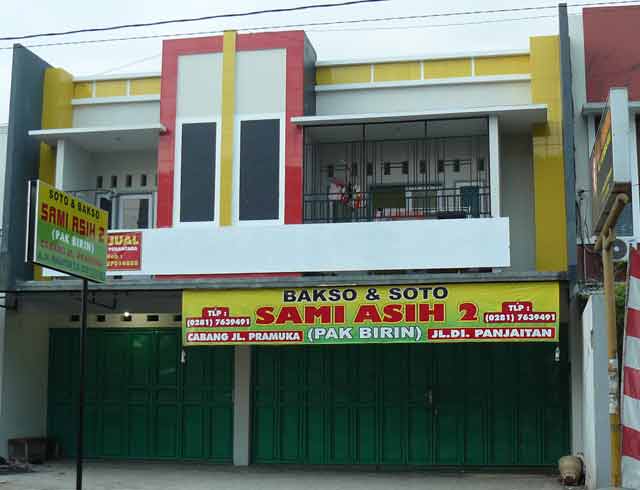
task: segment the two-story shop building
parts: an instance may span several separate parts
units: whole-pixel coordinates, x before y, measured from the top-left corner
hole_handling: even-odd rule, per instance
[[[302,30],[168,40],[163,43],[162,72],[83,78],[51,66],[23,47],[14,48],[2,249],[4,289],[10,292],[2,357],[0,451],[5,451],[7,438],[47,435],[58,442],[64,455],[74,455],[79,315],[79,281],[24,263],[26,180],[39,178],[110,211],[113,251],[107,283],[91,285],[86,424],[87,455],[95,458],[201,460],[240,465],[256,463],[329,464],[485,468],[551,467],[571,450],[568,288],[568,221],[566,209],[560,46],[558,36],[531,37],[528,50],[412,58],[320,61]]]

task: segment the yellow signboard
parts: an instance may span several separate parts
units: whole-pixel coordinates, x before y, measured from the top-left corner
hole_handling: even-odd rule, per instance
[[[559,284],[550,282],[530,282],[526,283],[498,283],[343,287],[202,291],[183,291],[183,346],[201,345],[286,344],[298,345],[368,343],[515,342],[557,342],[559,331]]]

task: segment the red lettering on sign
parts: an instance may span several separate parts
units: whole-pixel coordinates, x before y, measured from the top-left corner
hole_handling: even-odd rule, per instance
[[[475,321],[479,318],[477,316],[478,308],[475,304],[471,303],[463,303],[459,305],[459,311],[462,315],[459,321]]]
[[[389,323],[398,323],[402,321],[404,316],[403,313],[403,304],[390,304],[384,306],[383,311],[384,315],[383,317],[383,321]]]
[[[433,321],[440,322],[445,320],[445,307],[443,303],[436,303],[432,305],[423,303],[424,304],[419,304],[419,322],[426,322]]]
[[[257,309],[256,312],[256,324],[261,325],[267,325],[272,324],[275,320],[273,313],[273,307],[269,306],[265,306]]]
[[[301,316],[296,307],[288,306],[282,308],[279,313],[275,323],[279,325],[289,322],[296,324],[300,324],[303,323]]]
[[[320,324],[328,324],[332,323],[331,314],[331,306],[322,306],[318,307],[312,306],[306,306],[304,309],[304,322],[307,324],[314,324],[316,318],[320,318]]]
[[[334,309],[334,323],[339,324],[341,324],[345,322],[345,307],[343,306],[335,306]]]
[[[376,323],[380,323],[382,320],[380,314],[375,305],[369,305],[365,304],[360,306],[354,319],[354,323],[362,323],[366,321]]]

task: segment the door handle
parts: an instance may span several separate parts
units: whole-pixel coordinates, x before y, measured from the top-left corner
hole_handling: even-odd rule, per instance
[[[433,407],[433,389],[431,388],[429,388],[425,394],[425,398],[427,403],[427,406],[431,408]]]

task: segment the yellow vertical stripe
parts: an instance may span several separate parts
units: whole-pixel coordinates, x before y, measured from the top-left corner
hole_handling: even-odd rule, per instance
[[[43,84],[43,97],[41,123],[41,129],[72,128],[72,108],[71,101],[74,95],[74,86],[71,74],[61,69],[55,68],[48,68],[45,72]],[[52,185],[55,185],[56,161],[56,152],[54,148],[41,142],[39,152],[39,169],[38,178]],[[42,280],[42,268],[34,265],[34,280]]]
[[[233,149],[234,139],[233,135],[235,110],[235,75],[236,53],[236,31],[225,31],[223,39],[222,110],[221,139],[220,184],[220,195],[219,200],[220,206],[219,221],[221,226],[230,226],[232,221],[232,183]]]
[[[48,68],[45,72],[43,87],[42,129],[68,128],[72,126],[72,109],[71,100],[74,95],[74,88],[71,75],[67,72],[58,68]]]
[[[530,73],[530,58],[528,54],[522,55],[512,55],[489,57],[481,57],[475,58],[475,76],[481,76],[503,75],[514,74],[526,74]]]
[[[536,270],[541,271],[567,271],[567,252],[565,186],[562,131],[562,111],[559,36],[544,36],[530,38],[531,91],[533,103],[548,105],[548,118],[546,123],[533,125],[533,155],[536,262]]]

